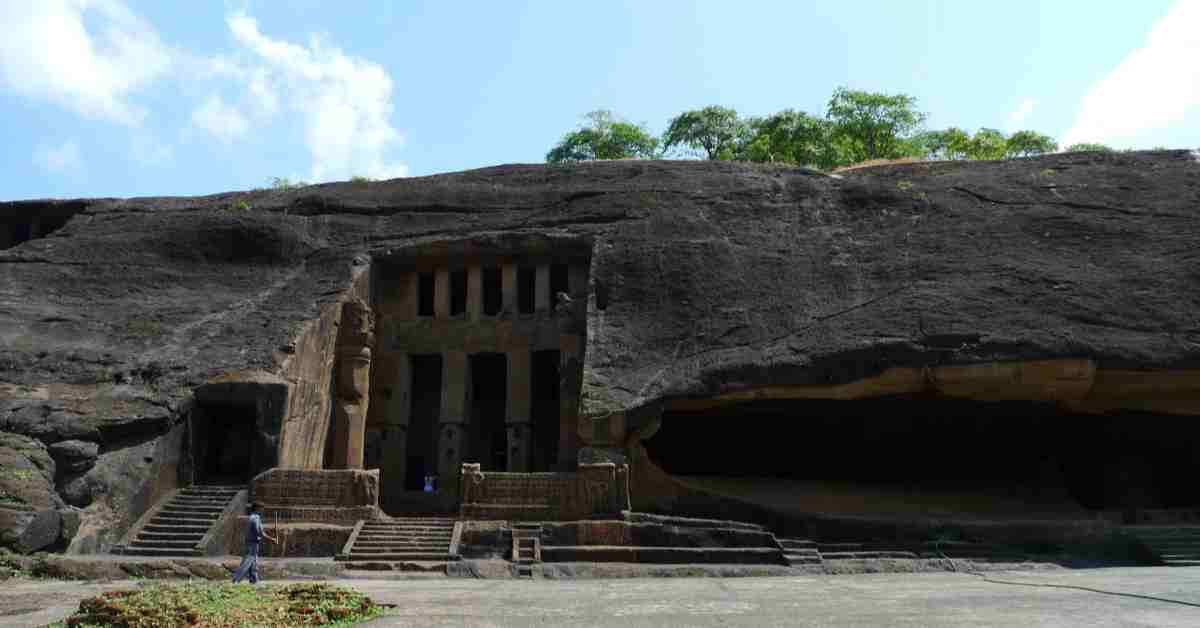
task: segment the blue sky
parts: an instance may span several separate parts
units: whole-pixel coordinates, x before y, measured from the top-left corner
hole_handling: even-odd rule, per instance
[[[659,134],[674,114],[713,103],[736,108],[742,115],[761,115],[789,107],[820,115],[836,86],[913,95],[929,115],[928,127],[1032,128],[1066,142],[1099,141],[1119,147],[1200,147],[1200,0],[1085,0],[780,2],[568,2],[319,2],[146,2],[131,0],[0,0],[0,116],[5,128],[0,153],[0,199],[197,194],[264,186],[272,176],[319,181],[361,177],[416,176],[504,163],[535,162],[591,109],[606,108]]]

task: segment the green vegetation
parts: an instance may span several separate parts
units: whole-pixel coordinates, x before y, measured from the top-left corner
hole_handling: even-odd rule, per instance
[[[150,628],[184,626],[207,627],[230,627],[349,626],[379,615],[382,611],[371,599],[351,589],[322,583],[259,587],[224,583],[189,582],[147,585],[138,589],[108,592],[82,601],[77,612],[56,627],[86,628],[106,626],[126,626],[130,628]]]
[[[13,578],[31,578],[35,576],[30,570],[26,561],[4,548],[0,548],[0,582]]]
[[[374,182],[376,179],[369,177],[356,175],[351,177],[349,181],[352,183],[367,183]]]
[[[302,181],[292,181],[291,179],[284,177],[273,177],[269,179],[270,183],[270,190],[283,191],[298,189],[310,185],[308,182]]]
[[[1064,152],[1115,152],[1112,148],[1103,144],[1095,143],[1077,143],[1069,146],[1064,149]]]
[[[546,155],[546,162],[557,163],[609,159],[652,158],[657,156],[658,141],[642,127],[616,118],[608,110],[596,110],[585,115],[587,122],[575,131],[566,134]]]
[[[659,158],[670,155],[715,160],[727,160],[804,165],[826,170],[877,160],[915,159],[934,160],[996,160],[1029,157],[1056,152],[1059,148],[1053,138],[1029,129],[1007,134],[992,128],[980,128],[973,133],[954,127],[941,130],[925,130],[926,114],[919,109],[915,98],[904,94],[887,94],[841,88],[833,91],[823,116],[788,109],[762,117],[741,118],[735,109],[715,105],[684,112],[669,120],[660,142],[643,127],[622,121],[609,111],[600,110],[587,114],[588,123],[566,135],[546,154],[546,161],[552,163],[610,159]],[[1068,152],[1113,150],[1100,144],[1076,144],[1064,149]]]
[[[703,152],[708,160],[727,160],[735,158],[740,143],[745,141],[745,123],[739,120],[736,110],[717,106],[710,106],[700,110],[684,112],[670,121],[663,139],[663,145],[666,150],[681,145],[693,150]]]

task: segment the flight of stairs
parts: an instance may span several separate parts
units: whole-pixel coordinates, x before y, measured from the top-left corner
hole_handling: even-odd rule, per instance
[[[450,554],[450,547],[455,521],[452,517],[401,517],[364,523],[349,551],[336,557],[342,561],[363,562],[450,561],[457,560],[458,556]]]
[[[538,523],[513,523],[512,528],[512,561],[516,567],[516,577],[534,578],[534,565],[541,562],[541,554],[540,539],[543,527]]]
[[[804,565],[822,564],[823,558],[815,542],[807,539],[778,538],[777,540],[789,565],[793,566]]]
[[[1167,566],[1200,566],[1200,526],[1192,525],[1134,525],[1124,527],[1123,531],[1137,540]]]
[[[126,547],[119,549],[122,554],[144,556],[199,556],[202,552],[196,546],[217,520],[230,502],[244,486],[191,486],[181,490],[160,507]]]

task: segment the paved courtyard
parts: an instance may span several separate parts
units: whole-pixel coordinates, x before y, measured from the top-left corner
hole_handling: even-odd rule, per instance
[[[1119,593],[1166,598],[1182,603],[1069,589],[993,584],[970,575],[945,573],[751,578],[627,579],[616,580],[532,581],[448,579],[342,581],[396,607],[369,626],[746,626],[1117,626],[1192,627],[1200,625],[1200,568],[1115,568],[1071,571],[993,573],[992,578],[1028,583],[1090,587]],[[0,589],[0,626],[36,626],[65,617],[83,597],[104,590],[138,583],[84,584],[57,582],[8,584]]]

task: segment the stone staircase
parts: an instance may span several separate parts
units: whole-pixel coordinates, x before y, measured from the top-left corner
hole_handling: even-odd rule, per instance
[[[778,538],[777,540],[783,552],[784,557],[790,566],[804,565],[823,564],[823,559],[815,541],[804,539]]]
[[[1166,566],[1200,566],[1200,525],[1134,525],[1123,527],[1123,532],[1137,540]]]
[[[159,507],[126,546],[120,549],[119,553],[127,555],[172,557],[202,555],[202,550],[197,546],[210,529],[218,520],[230,502],[244,487],[240,486],[191,486],[181,490]]]
[[[534,565],[541,563],[541,546],[540,539],[542,531],[541,523],[513,523],[512,528],[512,554],[511,559],[515,566],[517,577],[534,578]]]
[[[348,549],[335,558],[340,561],[363,562],[390,562],[437,561],[444,562],[458,560],[459,556],[449,553],[455,521],[452,517],[403,517],[384,520],[363,522],[348,543]]]

